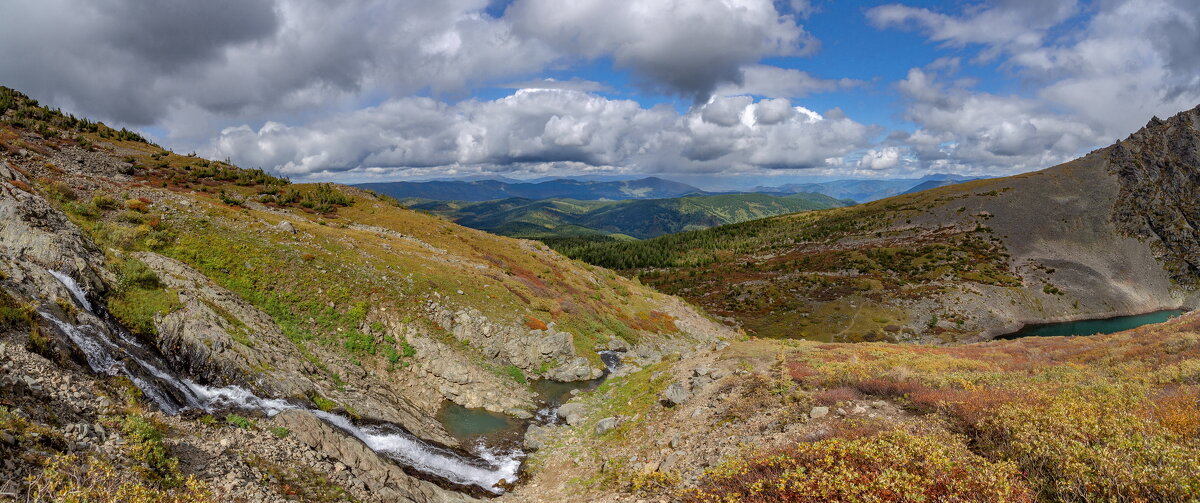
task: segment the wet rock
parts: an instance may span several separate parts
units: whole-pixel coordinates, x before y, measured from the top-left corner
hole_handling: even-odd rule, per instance
[[[668,406],[674,407],[682,404],[691,398],[691,394],[689,390],[680,383],[673,383],[665,390],[663,398],[663,403]]]

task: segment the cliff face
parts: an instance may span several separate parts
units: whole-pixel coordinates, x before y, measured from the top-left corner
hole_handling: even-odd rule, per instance
[[[1121,183],[1121,189],[1113,209],[1113,217],[1122,232],[1148,242],[1170,273],[1173,281],[1188,287],[1195,287],[1200,278],[1200,237],[1196,234],[1200,221],[1200,107],[1176,115],[1164,121],[1155,117],[1141,130],[1110,147],[1108,161]]]

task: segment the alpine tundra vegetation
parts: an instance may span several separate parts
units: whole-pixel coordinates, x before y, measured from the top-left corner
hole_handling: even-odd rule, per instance
[[[245,1],[171,2],[44,0],[0,7],[0,501],[94,503],[465,502],[903,503],[1200,502],[1200,178],[1200,8],[1189,0],[1011,1],[638,0]]]

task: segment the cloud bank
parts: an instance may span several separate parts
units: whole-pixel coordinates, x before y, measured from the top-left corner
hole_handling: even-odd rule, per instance
[[[472,167],[486,167],[489,172],[539,173],[554,167],[590,166],[613,172],[648,173],[680,171],[694,173],[733,172],[741,170],[819,167],[868,144],[876,129],[843,117],[829,118],[790,104],[786,99],[755,101],[748,97],[718,97],[681,114],[666,105],[646,109],[633,100],[614,100],[586,92],[563,89],[525,89],[507,97],[491,101],[466,100],[452,106],[430,98],[403,98],[298,127],[271,122],[256,130],[246,126],[227,128],[201,152],[216,157],[233,156],[250,166],[272,166],[289,175],[349,173],[359,175],[408,173],[423,176],[472,172]]]

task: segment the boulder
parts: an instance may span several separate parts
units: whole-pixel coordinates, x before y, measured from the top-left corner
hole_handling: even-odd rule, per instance
[[[829,407],[820,406],[818,407],[813,407],[810,412],[809,417],[813,419],[817,419],[828,415],[830,411]]]
[[[603,371],[597,368],[592,367],[586,358],[580,357],[576,357],[568,362],[553,369],[546,373],[546,377],[555,381],[568,382],[582,381],[597,378],[603,375]]]
[[[619,420],[615,417],[602,418],[596,425],[595,430],[596,435],[602,435],[615,428],[619,425]]]
[[[528,450],[537,450],[543,448],[548,438],[554,431],[555,426],[530,425],[525,434],[523,442],[524,447]]]
[[[287,233],[296,235],[297,231],[291,222],[286,220],[282,220],[276,227],[280,230]]]
[[[579,425],[583,420],[585,416],[584,404],[573,402],[562,405],[558,408],[557,413],[558,417],[565,421],[569,425],[574,426]]]
[[[689,390],[680,383],[672,383],[665,391],[662,401],[668,406],[673,407],[684,403],[691,398],[691,394]]]

